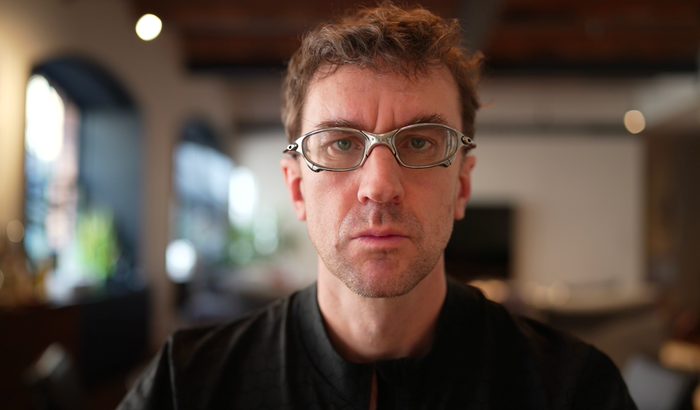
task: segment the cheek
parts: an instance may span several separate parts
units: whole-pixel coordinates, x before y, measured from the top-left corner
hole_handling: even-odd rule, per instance
[[[353,198],[356,198],[352,191],[352,184],[339,173],[322,172],[306,179],[305,190],[306,211],[307,223],[309,231],[323,231],[339,225],[348,208],[353,204]]]
[[[456,183],[450,182],[457,178],[450,173],[438,173],[432,176],[427,176],[426,180],[416,185],[419,189],[410,190],[411,203],[415,204],[414,211],[424,227],[440,236],[446,236],[448,240],[454,221],[454,212],[456,196],[459,188]],[[414,181],[419,182],[417,177]],[[444,169],[434,169],[437,170],[446,170]]]
[[[413,177],[409,177],[410,184],[405,185],[406,191],[406,196],[412,196],[419,203],[431,213],[440,213],[453,208],[459,187],[457,183],[455,182],[457,178],[450,172],[438,172],[450,170],[443,168],[432,168],[427,170],[415,170],[423,173],[415,173]],[[439,171],[437,172],[428,172],[430,171]]]

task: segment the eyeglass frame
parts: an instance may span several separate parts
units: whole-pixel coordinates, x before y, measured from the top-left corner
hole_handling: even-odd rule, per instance
[[[292,155],[299,154],[304,160],[309,168],[315,172],[325,171],[336,172],[342,172],[351,171],[362,167],[374,147],[378,145],[383,145],[388,147],[399,164],[405,168],[414,169],[425,169],[440,166],[447,167],[452,164],[462,147],[467,147],[467,152],[476,148],[476,143],[469,137],[457,130],[444,124],[434,123],[415,123],[384,133],[377,134],[353,128],[343,127],[332,127],[315,130],[303,135],[287,146],[283,153]],[[455,133],[461,145],[457,147],[452,155],[437,163],[425,165],[408,165],[403,162],[398,155],[394,137],[400,132],[408,129],[424,127],[426,126],[435,126],[444,128]],[[307,159],[303,152],[303,140],[315,134],[328,131],[344,131],[362,134],[365,138],[364,150],[362,158],[359,164],[350,168],[332,168],[318,165]]]

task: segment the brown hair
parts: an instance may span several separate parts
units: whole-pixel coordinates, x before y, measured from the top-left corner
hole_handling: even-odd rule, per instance
[[[391,72],[409,77],[429,75],[432,69],[445,67],[449,69],[459,89],[462,108],[462,132],[473,138],[475,113],[479,105],[476,89],[482,55],[478,53],[471,55],[460,43],[462,33],[457,19],[443,19],[422,8],[406,10],[389,3],[384,3],[373,9],[362,8],[353,14],[317,26],[305,35],[300,47],[290,60],[282,91],[282,120],[290,143],[301,135],[301,116],[308,88],[322,67],[325,75],[330,75],[340,66],[349,64],[379,72]]]

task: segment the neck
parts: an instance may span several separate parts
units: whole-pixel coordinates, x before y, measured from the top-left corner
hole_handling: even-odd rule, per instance
[[[446,280],[444,270],[444,262],[442,257],[436,266],[415,288],[405,295],[391,298],[368,298],[357,295],[327,269],[319,258],[318,302],[330,339],[338,353],[347,360],[358,363],[367,363],[404,357],[419,357],[430,351],[438,316],[446,295]]]

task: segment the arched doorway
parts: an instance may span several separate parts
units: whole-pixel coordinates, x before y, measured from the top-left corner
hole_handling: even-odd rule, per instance
[[[141,204],[141,184],[144,144],[138,107],[125,88],[107,70],[88,60],[72,57],[60,57],[42,63],[34,69],[27,86],[25,145],[25,249],[37,283],[44,282],[48,300],[47,311],[53,313],[55,305],[71,304],[77,318],[72,327],[67,324],[60,331],[77,341],[72,353],[78,357],[80,375],[88,387],[103,382],[113,375],[128,370],[146,356],[148,343],[148,293],[138,272]]]
[[[134,269],[137,265],[140,231],[141,181],[143,142],[141,135],[141,119],[134,101],[122,85],[102,67],[81,58],[60,57],[41,64],[34,69],[27,88],[27,112],[25,142],[25,212],[26,230],[25,247],[30,261],[41,271],[43,267],[54,268],[55,297],[71,298],[70,290],[78,286],[100,286],[136,287]]]

